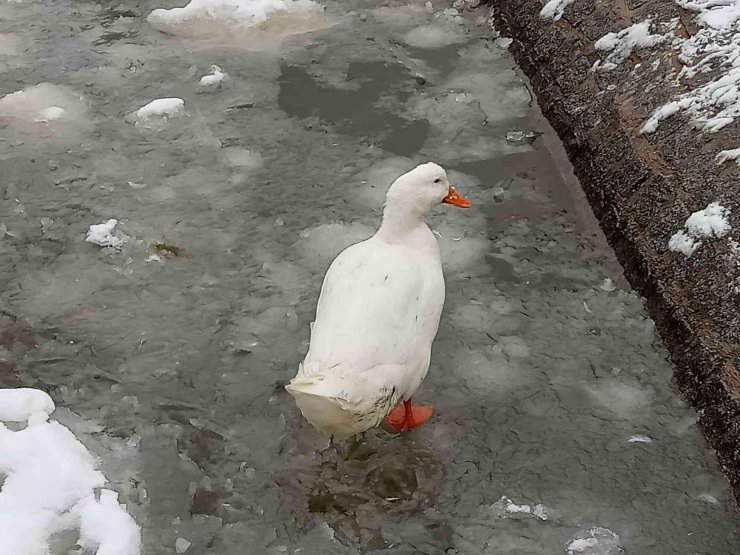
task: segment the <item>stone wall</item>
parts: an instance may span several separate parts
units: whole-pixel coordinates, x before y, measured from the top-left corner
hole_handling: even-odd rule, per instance
[[[543,111],[561,137],[593,209],[634,287],[646,297],[648,306],[675,364],[675,380],[684,396],[697,409],[703,429],[733,487],[736,499],[740,497],[740,262],[740,257],[730,237],[706,240],[690,257],[667,248],[672,235],[682,229],[688,216],[717,200],[730,210],[729,222],[740,241],[740,169],[734,162],[718,166],[714,158],[722,150],[740,147],[740,124],[735,121],[714,135],[696,129],[683,113],[662,121],[655,133],[641,134],[639,130],[655,109],[691,89],[692,82],[678,77],[683,64],[670,40],[634,51],[611,70],[592,70],[595,63],[608,55],[593,45],[602,36],[650,18],[654,33],[673,19],[671,34],[687,38],[698,31],[694,13],[679,8],[673,0],[576,0],[565,8],[563,17],[556,22],[541,17],[541,0],[488,0],[492,21],[501,35],[514,38],[511,50],[530,79]]]

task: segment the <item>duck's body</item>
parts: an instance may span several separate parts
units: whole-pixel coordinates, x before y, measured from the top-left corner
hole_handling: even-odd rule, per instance
[[[413,210],[399,200],[393,203],[392,186],[385,210],[383,224],[372,238],[349,247],[336,257],[325,276],[311,333],[309,350],[296,376],[287,387],[307,420],[322,432],[342,437],[361,432],[378,425],[402,401],[408,402],[417,390],[428,371],[432,344],[437,332],[445,296],[445,286],[437,240],[422,219],[427,210]],[[426,164],[426,173],[445,173],[438,165]],[[442,190],[449,191],[445,174]],[[411,421],[399,424],[401,428],[411,427]],[[430,408],[424,420],[432,414]]]

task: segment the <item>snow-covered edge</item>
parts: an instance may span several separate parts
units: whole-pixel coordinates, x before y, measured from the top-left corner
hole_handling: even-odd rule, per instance
[[[4,422],[26,422],[25,428],[14,432],[0,421],[0,475],[4,476],[0,490],[0,553],[18,555],[36,555],[49,552],[48,540],[52,534],[61,530],[78,528],[80,533],[78,542],[84,549],[96,549],[97,555],[139,555],[141,548],[140,528],[120,503],[116,492],[103,488],[107,480],[98,468],[100,463],[75,437],[70,430],[48,417],[56,408],[49,395],[36,389],[19,388],[15,389],[0,389],[0,419]]]

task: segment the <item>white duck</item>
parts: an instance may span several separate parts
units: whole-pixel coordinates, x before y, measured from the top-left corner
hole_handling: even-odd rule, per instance
[[[426,163],[397,178],[388,190],[382,224],[373,237],[348,247],[335,258],[326,274],[318,302],[315,321],[312,325],[309,350],[295,377],[286,388],[294,398],[304,417],[315,427],[325,433],[343,437],[362,432],[379,424],[387,417],[386,423],[398,430],[407,430],[422,424],[432,416],[432,406],[412,405],[410,400],[419,387],[429,368],[432,344],[437,332],[445,296],[445,288],[438,243],[423,218],[437,205],[444,202],[467,209],[471,203],[450,187],[445,170],[434,163]]]

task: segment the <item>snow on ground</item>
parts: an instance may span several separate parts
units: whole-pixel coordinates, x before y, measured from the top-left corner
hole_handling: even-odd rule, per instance
[[[63,530],[80,529],[78,544],[84,548],[93,549],[99,555],[137,555],[140,551],[140,530],[123,506],[118,503],[117,494],[111,490],[99,489],[99,500],[94,492],[106,484],[105,476],[98,470],[99,463],[67,428],[47,418],[56,407],[50,397],[42,391],[30,389],[0,389],[0,419],[4,422],[28,422],[24,429],[13,431],[0,422],[0,476],[4,476],[0,492],[0,553],[18,555],[39,555],[49,552],[49,539],[55,533]]]
[[[681,253],[688,257],[702,244],[701,239],[713,237],[721,238],[727,235],[731,228],[728,219],[730,211],[717,202],[713,202],[704,209],[693,213],[685,222],[684,229],[677,232],[670,238],[668,245],[669,250]]]
[[[564,9],[576,0],[549,0],[542,9],[540,13],[541,17],[555,21],[561,19],[564,14]]]
[[[278,30],[278,34],[287,35],[306,32],[322,26],[317,22],[321,19],[322,7],[310,0],[191,0],[185,7],[166,9],[154,9],[146,19],[153,27],[165,33],[199,39],[210,38],[221,38],[227,35],[244,35],[255,29],[264,30],[271,26]]]
[[[696,127],[710,133],[715,133],[731,123],[740,113],[740,6],[740,2],[733,0],[726,2],[717,2],[713,0],[676,0],[680,6],[697,13],[696,22],[699,27],[696,33],[687,38],[673,34],[672,45],[684,67],[677,76],[678,82],[691,80],[690,90],[657,109],[641,129],[643,133],[654,133],[661,121],[681,111],[686,112]]]
[[[616,33],[609,33],[597,41],[594,46],[598,50],[610,53],[599,67],[605,70],[614,69],[619,64],[629,57],[634,49],[650,47],[666,40],[664,36],[651,34],[650,31],[651,23],[649,19],[635,24]]]
[[[717,154],[715,158],[715,162],[720,165],[732,160],[737,164],[740,165],[740,148],[735,148],[737,149],[724,150]]]
[[[654,133],[662,121],[680,112],[686,112],[696,127],[710,133],[715,133],[734,121],[740,114],[740,0],[675,0],[682,8],[696,12],[697,32],[687,38],[676,33],[677,21],[666,22],[667,30],[662,34],[650,34],[651,21],[647,19],[624,29],[606,34],[594,43],[596,50],[609,53],[606,58],[595,63],[593,69],[612,70],[628,58],[633,49],[651,47],[668,40],[684,67],[677,76],[677,85],[690,80],[689,91],[657,108],[640,129],[641,133]],[[543,7],[541,15],[554,20],[560,19],[570,0],[552,0]]]

